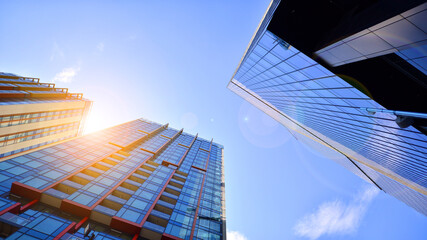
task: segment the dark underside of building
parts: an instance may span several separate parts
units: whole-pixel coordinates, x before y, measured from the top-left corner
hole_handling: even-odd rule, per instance
[[[314,1],[306,0],[289,0],[280,2],[268,27],[270,31],[305,54],[311,57],[334,73],[338,75],[357,88],[364,85],[364,91],[368,91],[371,97],[387,109],[414,112],[427,113],[427,79],[425,74],[394,53],[371,58],[361,61],[350,63],[335,67],[330,66],[320,58],[315,58],[315,52],[327,46],[395,16],[422,4],[423,0],[406,1],[402,0],[318,0]],[[414,126],[425,133],[427,131],[420,126],[427,126],[426,120],[415,119]]]

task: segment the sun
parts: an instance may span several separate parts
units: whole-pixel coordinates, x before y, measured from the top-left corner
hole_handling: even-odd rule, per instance
[[[106,128],[112,125],[108,120],[108,117],[103,114],[103,113],[98,111],[94,109],[91,109],[93,110],[89,113],[85,122],[84,130],[83,131],[83,135],[84,135],[98,131]]]

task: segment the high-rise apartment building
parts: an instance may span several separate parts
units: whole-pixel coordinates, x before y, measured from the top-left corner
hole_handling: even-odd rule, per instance
[[[228,86],[233,91],[281,123],[296,135],[302,134],[342,154],[343,159],[334,159],[352,172],[427,216],[427,149],[426,122],[427,82],[426,78],[427,4],[422,1],[361,1],[279,1],[273,0],[269,7]]]
[[[92,104],[89,100],[82,98],[82,94],[71,93],[65,88],[57,88],[54,83],[41,83],[39,78],[35,78],[23,77],[12,74],[0,72],[0,161],[10,156],[49,144],[73,137],[81,135],[84,127],[84,123]]]
[[[26,154],[0,162],[0,234],[7,239],[94,239],[162,239],[225,239],[225,212],[223,162],[223,147],[216,143],[178,130],[143,119],[138,119],[117,126],[41,148]]]

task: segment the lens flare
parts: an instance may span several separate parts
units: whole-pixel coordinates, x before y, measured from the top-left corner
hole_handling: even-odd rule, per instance
[[[198,119],[197,115],[191,112],[187,112],[181,116],[181,123],[184,129],[190,130],[195,128],[198,124]]]
[[[273,148],[281,146],[289,140],[291,136],[287,130],[275,120],[266,114],[256,108],[250,104],[248,102],[244,101],[241,106],[238,115],[238,124],[242,134],[246,140],[255,146],[263,148]]]

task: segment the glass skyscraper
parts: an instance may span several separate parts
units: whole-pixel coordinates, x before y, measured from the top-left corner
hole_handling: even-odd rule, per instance
[[[427,40],[425,29],[426,22],[421,22],[421,18],[425,20],[427,4],[420,5],[383,22],[372,22],[372,27],[347,37],[338,36],[336,42],[330,41],[328,47],[321,44],[308,45],[317,39],[302,39],[304,44],[295,40],[307,31],[303,27],[296,32],[279,30],[293,27],[292,19],[300,19],[296,15],[304,11],[304,6],[300,6],[298,1],[272,1],[270,6],[258,28],[229,84],[228,88],[284,125],[295,134],[302,134],[340,153],[345,159],[334,159],[357,175],[427,216],[427,140],[425,124],[422,119],[415,119],[418,123],[403,127],[397,124],[395,114],[383,112],[386,101],[377,102],[372,96],[369,89],[362,84],[364,78],[355,79],[350,76],[341,74],[343,69],[357,68],[357,72],[364,72],[366,77],[380,71],[405,71],[406,76],[422,76],[416,80],[422,86],[414,90],[424,92],[419,99],[425,99],[427,91],[422,91],[425,78],[423,70],[410,65],[396,66],[396,61],[392,62],[393,67],[371,71],[359,67],[366,61],[379,61],[382,65],[385,60],[394,59],[406,52],[414,57],[407,57],[399,62],[412,61],[411,64],[421,66],[427,54],[421,51],[411,55],[410,48],[422,49]],[[411,107],[426,110],[424,102],[412,102]],[[402,34],[398,40],[387,35],[390,30]],[[288,42],[283,39],[288,33],[295,42]],[[298,44],[304,49],[304,53],[293,46],[293,43]],[[361,53],[359,57],[349,54],[357,51]],[[401,85],[403,90],[406,84],[411,84],[411,79]],[[355,13],[365,16],[363,9]],[[376,9],[368,5],[370,13]],[[342,64],[346,68],[334,68]],[[384,78],[396,77],[384,74]],[[381,42],[376,42],[377,38],[381,38]],[[400,99],[400,94],[393,97]],[[340,25],[336,27],[330,29],[339,29]],[[307,21],[317,21],[313,18]],[[371,112],[366,109],[376,109]],[[388,88],[386,83],[383,88]],[[318,23],[307,23],[313,25]]]
[[[49,144],[81,135],[83,131],[86,118],[91,108],[92,102],[83,98],[82,93],[69,93],[67,88],[57,88],[54,83],[43,83],[37,78],[18,76],[14,74],[0,72],[0,161],[9,158],[14,155]]]
[[[225,239],[225,209],[223,163],[223,147],[216,143],[169,127],[143,119],[138,119],[117,126],[41,148],[23,155],[0,162],[0,235],[8,239]]]

